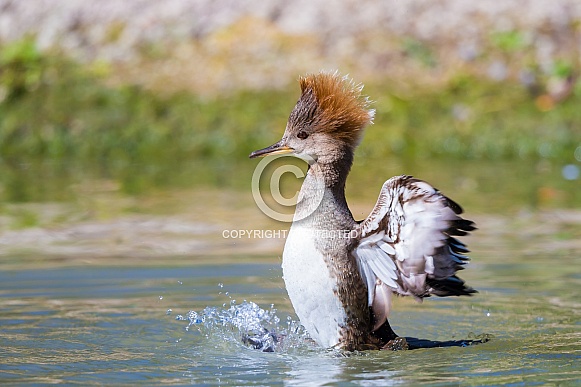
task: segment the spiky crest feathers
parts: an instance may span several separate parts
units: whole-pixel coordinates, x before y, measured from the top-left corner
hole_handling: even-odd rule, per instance
[[[363,88],[363,84],[357,84],[347,76],[341,76],[336,72],[321,72],[317,74],[310,74],[299,78],[301,90],[301,96],[289,119],[289,123],[298,130],[307,128],[314,132],[328,133],[334,138],[353,145],[357,144],[365,127],[373,122],[375,110],[369,108],[371,102],[367,97],[363,97],[361,93]]]

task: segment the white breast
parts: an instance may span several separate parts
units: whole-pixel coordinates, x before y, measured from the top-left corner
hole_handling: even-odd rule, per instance
[[[345,311],[339,299],[334,292],[336,285],[329,272],[322,255],[315,247],[315,230],[295,224],[294,223],[287,238],[283,254],[282,268],[287,291],[296,313],[304,327],[318,344],[324,347],[331,347],[338,344],[340,335],[340,328],[345,325],[346,317]]]

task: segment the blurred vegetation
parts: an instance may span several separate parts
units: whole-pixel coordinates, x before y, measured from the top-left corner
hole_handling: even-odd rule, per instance
[[[90,170],[93,175],[120,180],[123,192],[138,193],[147,184],[164,185],[179,175],[181,169],[194,169],[197,183],[220,184],[220,170],[228,170],[246,158],[251,151],[274,142],[283,132],[286,119],[298,96],[298,85],[285,90],[239,91],[215,97],[202,97],[187,91],[164,93],[129,84],[112,84],[107,80],[113,68],[102,63],[81,64],[70,59],[61,52],[39,51],[31,38],[2,45],[0,52],[0,167],[5,200],[21,201],[33,197],[32,191],[42,191],[43,180],[60,179],[72,170]],[[507,160],[515,159],[534,160],[544,159],[561,163],[576,162],[572,155],[581,144],[581,88],[572,80],[565,95],[552,95],[534,83],[497,82],[466,74],[458,74],[443,86],[409,88],[389,79],[366,86],[365,92],[376,101],[376,125],[369,129],[359,151],[363,157],[374,158],[384,157]],[[405,44],[408,51],[429,67],[432,58],[426,49],[410,41]],[[495,43],[508,51],[522,44],[517,35],[506,34],[494,37]],[[571,80],[572,67],[559,61],[555,69],[555,76],[564,81]],[[27,181],[38,181],[32,187]]]
[[[273,118],[287,112],[288,107],[279,105],[280,97],[270,93],[244,92],[221,99],[204,100],[194,95],[182,92],[166,96],[131,85],[109,87],[94,68],[78,64],[61,55],[41,54],[28,39],[5,47],[0,54],[0,82],[1,86],[0,121],[0,152],[4,160],[16,160],[33,157],[71,158],[77,161],[105,162],[145,162],[165,159],[235,157],[245,154],[263,137]]]
[[[581,143],[581,112],[578,108],[581,98],[581,88],[565,100],[558,103],[550,101],[550,108],[539,107],[539,98],[551,98],[545,95],[537,96],[530,90],[519,84],[478,79],[468,76],[459,75],[448,84],[445,89],[429,90],[418,89],[406,95],[386,94],[376,87],[367,89],[371,95],[379,95],[376,105],[378,115],[376,121],[381,126],[386,126],[385,130],[369,130],[367,136],[372,140],[363,145],[376,156],[388,152],[415,157],[450,157],[460,159],[523,159],[528,160],[543,159],[564,161],[573,159],[573,152]],[[385,143],[392,149],[385,149]]]

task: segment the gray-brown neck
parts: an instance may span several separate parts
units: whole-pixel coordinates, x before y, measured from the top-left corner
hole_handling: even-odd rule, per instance
[[[345,196],[345,183],[353,162],[353,151],[346,147],[337,152],[337,157],[330,160],[318,160],[310,166],[300,191],[296,212],[299,218],[320,229],[335,229],[351,227],[354,222],[353,217],[348,207]]]

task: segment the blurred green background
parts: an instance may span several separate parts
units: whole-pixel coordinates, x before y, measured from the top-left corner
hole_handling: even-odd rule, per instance
[[[532,0],[526,10],[514,5],[481,5],[449,0],[435,3],[409,2],[338,2],[332,9],[323,2],[306,3],[181,1],[160,2],[67,2],[63,0],[50,3],[1,1],[0,46],[0,232],[106,219],[135,213],[180,214],[180,204],[193,201],[193,218],[212,217],[217,207],[250,205],[250,179],[255,164],[246,155],[277,140],[283,132],[286,120],[299,94],[298,75],[333,68],[365,84],[364,92],[375,102],[376,119],[359,147],[347,192],[354,202],[373,204],[382,182],[393,175],[407,173],[430,181],[473,212],[485,214],[511,214],[557,208],[574,209],[581,205],[581,86],[580,73],[581,11],[573,0],[553,4]],[[218,191],[232,194],[209,206]]]

